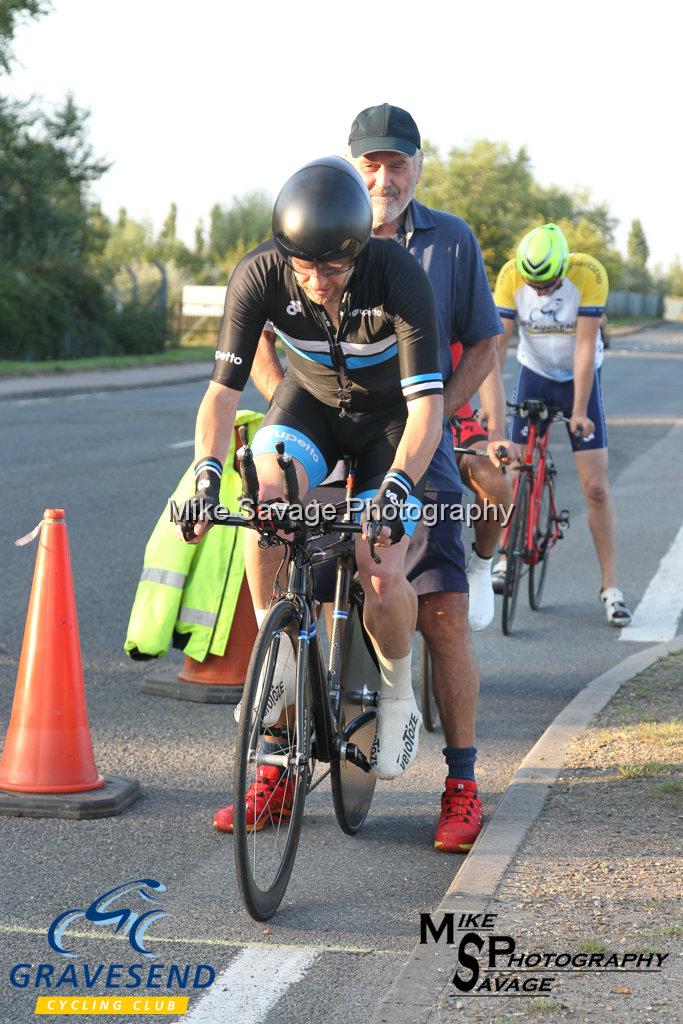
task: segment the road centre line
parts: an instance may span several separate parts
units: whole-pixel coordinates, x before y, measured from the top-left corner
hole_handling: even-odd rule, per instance
[[[172,449],[180,449],[189,447],[194,445],[194,439],[177,442],[168,444],[168,447]]]
[[[640,602],[634,612],[631,624],[620,631],[619,639],[623,641],[638,642],[664,642],[670,640],[675,636],[679,618],[683,609],[683,524],[669,549],[661,560],[657,570],[651,579]]]
[[[373,947],[354,946],[312,945],[288,943],[249,941],[249,948],[295,952],[305,952],[314,954],[398,956],[407,956],[412,948],[380,949]],[[203,936],[197,937],[154,936],[154,944],[202,946],[235,949],[244,949],[246,944],[245,940],[216,938]],[[46,929],[17,925],[0,925],[0,934],[30,935],[46,937],[48,933]],[[102,932],[69,930],[69,938],[97,940],[101,944],[104,938]],[[122,942],[128,941],[127,936],[112,934],[106,935],[107,941]]]
[[[225,971],[218,975],[212,987],[190,1011],[183,1017],[183,1021],[201,1024],[223,1024],[227,1020],[234,1020],[244,1024],[261,1024],[270,1010],[291,985],[301,980],[318,954],[307,952],[275,951],[252,947],[247,947],[236,957]]]

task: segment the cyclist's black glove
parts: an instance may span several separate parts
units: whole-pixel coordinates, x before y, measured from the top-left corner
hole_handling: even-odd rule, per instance
[[[199,460],[194,466],[195,480],[195,495],[185,503],[183,517],[180,523],[182,534],[186,541],[194,538],[194,524],[206,519],[206,513],[220,503],[220,483],[223,470],[222,463],[216,458],[212,456]]]
[[[385,526],[389,529],[391,543],[395,544],[405,535],[405,529],[400,514],[413,490],[414,484],[404,471],[391,468],[385,477],[377,493],[370,503],[369,517],[371,521],[379,524],[375,536],[378,536],[380,527]]]

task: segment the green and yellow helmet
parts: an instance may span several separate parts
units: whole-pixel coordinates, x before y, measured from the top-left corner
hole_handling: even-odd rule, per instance
[[[548,281],[565,275],[568,267],[569,255],[569,246],[560,228],[552,222],[533,229],[524,236],[516,251],[516,264],[520,273],[525,279],[534,283]]]

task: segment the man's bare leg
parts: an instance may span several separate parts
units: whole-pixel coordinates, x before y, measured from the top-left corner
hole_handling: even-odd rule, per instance
[[[601,571],[601,590],[616,586],[615,559],[615,512],[608,481],[608,450],[604,448],[574,453],[580,485],[586,501],[588,520]]]
[[[475,728],[479,689],[479,672],[470,637],[467,612],[468,608],[467,595],[463,593],[445,592],[421,595],[418,602],[418,625],[430,651],[434,693],[445,735],[446,746],[456,748],[474,747]]]

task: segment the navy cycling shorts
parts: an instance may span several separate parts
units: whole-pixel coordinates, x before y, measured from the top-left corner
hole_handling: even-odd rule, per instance
[[[251,445],[254,455],[275,452],[277,442],[282,441],[288,454],[301,463],[308,476],[310,491],[319,486],[342,457],[349,456],[356,460],[356,482],[355,499],[366,500],[374,497],[393,463],[394,457],[405,428],[407,413],[404,399],[400,397],[397,406],[388,410],[352,412],[341,418],[337,408],[326,405],[286,376],[276,389],[268,412],[256,434]],[[419,518],[424,479],[416,483],[401,512],[406,535],[412,536]]]
[[[570,417],[572,412],[574,395],[574,380],[563,382],[550,379],[538,374],[522,365],[513,396],[513,403],[520,403],[529,399],[536,399],[561,408],[565,416]],[[594,381],[587,409],[587,414],[594,424],[594,433],[585,437],[578,437],[570,432],[567,424],[568,434],[573,451],[577,452],[607,448],[607,432],[600,377],[600,370],[595,370]],[[509,438],[516,443],[524,444],[527,440],[529,420],[514,413],[510,421]]]

